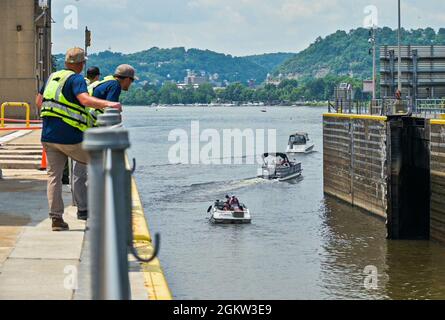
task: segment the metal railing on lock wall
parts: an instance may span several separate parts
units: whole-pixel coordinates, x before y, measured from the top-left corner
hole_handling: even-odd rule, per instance
[[[83,145],[90,157],[90,162],[88,166],[88,207],[90,218],[88,228],[91,235],[90,247],[91,259],[91,267],[92,295],[94,300],[127,300],[131,299],[128,269],[128,253],[132,253],[138,261],[147,263],[153,260],[159,252],[160,236],[156,233],[153,254],[149,259],[144,259],[139,256],[133,244],[132,213],[132,202],[131,181],[134,170],[126,167],[126,150],[130,147],[129,134],[127,130],[123,128],[121,115],[118,110],[110,109],[98,117],[98,123],[100,127],[91,129],[86,132]]]
[[[329,113],[358,114],[365,114],[381,116],[400,115],[410,115],[415,108],[411,100],[401,100],[389,98],[384,98],[368,101],[364,101],[348,100],[338,99],[333,101],[329,101],[328,108]]]

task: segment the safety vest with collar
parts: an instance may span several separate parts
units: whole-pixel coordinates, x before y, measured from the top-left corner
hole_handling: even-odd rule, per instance
[[[72,76],[76,74],[74,71],[68,70],[63,70],[51,74],[46,85],[43,96],[43,102],[41,110],[41,117],[54,117],[62,119],[67,124],[84,132],[92,126],[92,120],[86,108],[82,105],[73,103],[67,100],[63,93],[63,89],[68,79]]]
[[[116,77],[110,75],[110,76],[105,77],[102,81],[98,81],[94,82],[88,86],[88,89],[90,96],[93,96],[94,92],[95,89],[99,86],[108,82],[115,81],[117,81]],[[97,126],[97,119],[98,115],[103,114],[105,110],[99,109],[89,108],[89,112],[92,118],[93,118],[94,126]]]

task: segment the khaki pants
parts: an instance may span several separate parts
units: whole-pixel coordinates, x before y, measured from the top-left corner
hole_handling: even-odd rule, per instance
[[[73,160],[73,183],[72,183],[74,203],[77,207],[79,211],[87,211],[88,208],[87,203],[87,165],[81,163]]]
[[[50,217],[62,217],[64,212],[64,206],[62,194],[62,179],[64,170],[68,157],[82,164],[86,164],[88,161],[88,153],[82,149],[82,144],[68,145],[49,143],[43,143],[43,147],[45,148],[47,155],[47,160],[48,164],[47,169],[49,176],[47,186],[47,192]],[[75,193],[74,198],[79,199],[81,203],[86,203],[86,198],[87,196],[86,189],[78,188],[74,188]],[[83,210],[87,208],[79,208]]]

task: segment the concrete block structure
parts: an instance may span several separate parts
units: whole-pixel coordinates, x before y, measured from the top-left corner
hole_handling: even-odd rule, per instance
[[[0,15],[2,19],[2,26],[0,30],[0,104],[6,102],[26,102],[32,106],[31,116],[36,119],[37,113],[34,102],[36,94],[47,78],[51,71],[51,1],[27,0],[1,0],[0,5]],[[20,108],[7,110],[6,117],[24,119],[25,111]],[[39,5],[46,2],[48,7],[44,9]]]
[[[403,98],[410,97],[414,99],[438,99],[445,98],[445,46],[433,46],[402,46],[401,51],[402,95]],[[383,46],[380,53],[381,97],[393,97],[397,88],[398,82],[398,48],[395,46]]]

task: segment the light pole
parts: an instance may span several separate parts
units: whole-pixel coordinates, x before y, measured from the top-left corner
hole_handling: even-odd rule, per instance
[[[402,61],[401,52],[401,0],[398,0],[398,89],[401,93],[402,89],[402,80],[401,65]]]
[[[91,31],[90,31],[87,26],[85,29],[85,55],[88,56],[88,48],[91,47]],[[85,76],[87,73],[87,63],[85,63]]]
[[[376,100],[376,82],[377,78],[376,63],[376,27],[373,25],[371,28],[370,33],[370,37],[369,41],[372,46],[373,47],[369,50],[372,51],[373,66],[372,69],[372,81],[373,85],[372,92],[372,100]]]

